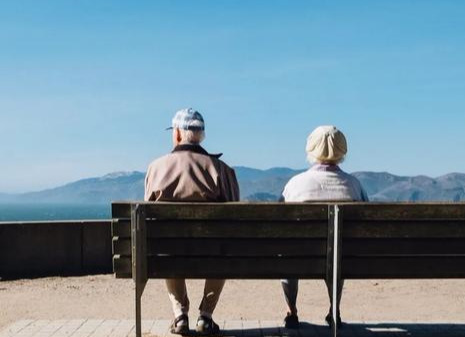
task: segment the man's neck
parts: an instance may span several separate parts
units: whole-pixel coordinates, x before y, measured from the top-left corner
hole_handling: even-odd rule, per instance
[[[199,145],[201,144],[191,144],[184,143],[182,144],[176,145],[172,151],[173,152],[185,151],[189,151],[197,153],[206,155],[217,158],[221,157],[222,154],[209,154],[204,148]]]

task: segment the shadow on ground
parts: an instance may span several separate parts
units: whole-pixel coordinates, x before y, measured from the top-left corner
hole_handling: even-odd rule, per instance
[[[349,324],[345,323],[339,331],[338,336],[343,337],[465,337],[465,324],[416,324],[394,323],[359,324],[355,323]],[[298,330],[292,330],[276,327],[264,327],[262,328],[222,330],[222,336],[235,337],[279,337],[283,336],[296,337],[317,337],[330,336],[330,330],[328,326],[317,325],[306,323],[301,323],[301,328]]]

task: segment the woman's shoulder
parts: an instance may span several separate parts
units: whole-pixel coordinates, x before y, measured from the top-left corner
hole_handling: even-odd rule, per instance
[[[288,185],[300,184],[304,182],[310,182],[314,180],[314,178],[315,172],[310,169],[307,170],[297,174],[290,178],[287,184]]]
[[[343,171],[342,172],[345,176],[348,181],[350,181],[350,184],[355,193],[356,194],[360,196],[356,199],[360,199],[360,201],[368,201],[368,197],[366,192],[362,184],[358,178],[354,175]]]
[[[303,189],[307,190],[312,189],[319,188],[319,184],[314,178],[314,174],[311,170],[307,170],[296,175],[291,178],[290,179],[285,186],[283,194],[284,196],[297,193]]]

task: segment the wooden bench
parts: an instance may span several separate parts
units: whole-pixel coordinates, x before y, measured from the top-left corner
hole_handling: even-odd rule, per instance
[[[337,320],[338,305],[337,290],[343,279],[420,278],[465,278],[465,203],[437,204],[313,203],[167,203],[115,202],[112,206],[113,263],[116,278],[132,278],[135,282],[136,335],[141,337],[141,297],[148,278],[193,278],[268,279],[294,278],[305,279],[324,279],[327,283],[333,310],[332,336],[337,336]]]

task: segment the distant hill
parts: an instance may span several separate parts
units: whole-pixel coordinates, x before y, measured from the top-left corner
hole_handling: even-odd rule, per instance
[[[353,174],[359,179],[366,190],[371,200],[382,201],[465,201],[465,174],[457,173],[452,173],[436,178],[432,178],[425,176],[417,176],[411,177],[401,176],[397,176],[384,172],[380,173],[368,172],[357,172]]]
[[[101,177],[84,179],[58,187],[41,191],[14,195],[10,195],[7,201],[12,202],[37,203],[84,204],[106,204],[114,200],[138,200],[143,199],[144,181],[145,173],[134,171],[132,172],[115,172]]]
[[[143,200],[144,178],[146,173],[134,171],[132,172],[118,172],[95,178],[84,179],[51,189],[35,192],[14,195],[8,194],[0,194],[0,203],[40,203],[83,204],[107,204],[114,200]],[[412,177],[398,176],[385,172],[355,172],[354,174],[366,189],[371,201],[465,201],[465,174],[453,173],[436,178],[432,178],[425,176],[416,176]],[[278,200],[285,184],[293,176],[303,171],[286,168],[274,168],[265,170],[243,167],[235,167],[236,174],[240,185],[242,200],[255,201],[271,201]]]
[[[236,174],[240,187],[241,197],[243,200],[256,201],[269,201],[278,200],[287,181],[293,176],[303,171],[304,170],[294,170],[287,168],[273,168],[266,170],[261,170],[244,167],[235,167]]]

